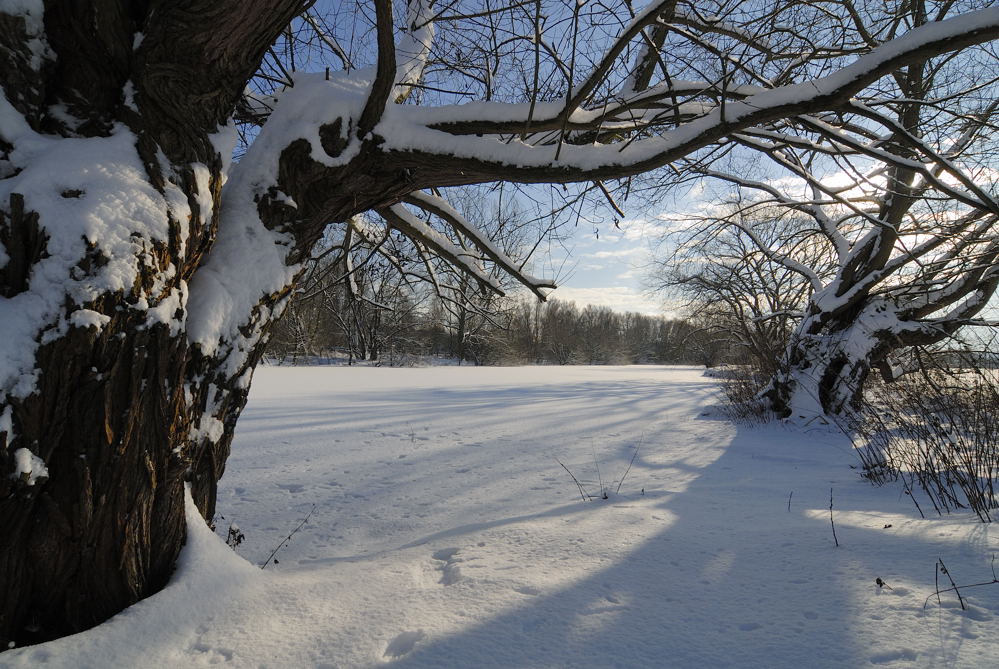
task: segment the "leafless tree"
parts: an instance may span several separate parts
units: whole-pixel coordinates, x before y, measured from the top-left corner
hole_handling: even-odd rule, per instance
[[[876,368],[889,380],[901,371],[891,358],[906,348],[940,342],[965,325],[987,323],[979,317],[999,283],[999,205],[995,190],[996,119],[999,108],[999,68],[990,45],[962,52],[916,60],[858,94],[836,112],[791,117],[766,129],[754,128],[733,134],[727,170],[722,160],[689,164],[692,173],[731,184],[737,212],[725,221],[738,241],[751,245],[754,255],[807,283],[810,296],[765,394],[781,414],[838,413],[860,404],[865,378]],[[953,3],[917,2],[898,7],[843,5],[847,32],[873,46],[890,39],[907,27],[928,25],[958,7]],[[800,244],[778,244],[744,220],[772,210],[779,206],[795,217]],[[750,168],[740,156],[748,152],[765,157]]]
[[[807,279],[781,262],[781,258],[792,257],[826,279],[834,273],[833,260],[824,244],[816,241],[814,230],[793,210],[757,207],[750,209],[733,202],[708,206],[708,213],[686,216],[674,222],[674,228],[663,235],[656,258],[649,268],[649,287],[675,303],[743,358],[747,357],[762,373],[775,375],[796,326],[804,316],[813,287]]]

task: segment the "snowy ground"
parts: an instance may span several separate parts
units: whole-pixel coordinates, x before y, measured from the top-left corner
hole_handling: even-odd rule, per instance
[[[707,408],[716,400],[714,382],[693,369],[655,367],[379,368],[260,368],[219,495],[220,531],[235,520],[247,537],[237,556],[203,527],[194,526],[179,572],[167,589],[90,632],[47,644],[0,654],[0,667],[192,667],[218,664],[239,667],[594,667],[999,667],[999,584],[962,590],[969,609],[963,613],[953,592],[932,598],[936,560],[941,557],[959,584],[992,580],[991,559],[999,550],[996,534],[969,514],[924,520],[898,489],[875,489],[858,478],[848,440],[825,428],[737,427]],[[311,518],[263,572],[259,565],[315,505]],[[602,479],[610,498],[584,501],[557,457],[596,496]],[[829,520],[830,487],[839,546],[835,548]],[[634,464],[616,491],[637,448]]]

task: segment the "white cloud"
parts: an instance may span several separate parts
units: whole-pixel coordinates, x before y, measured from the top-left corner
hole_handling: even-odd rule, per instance
[[[641,247],[632,247],[614,250],[602,251],[586,254],[580,257],[589,258],[594,258],[598,259],[603,258],[625,258],[642,254],[645,250]]]
[[[658,300],[648,298],[635,288],[628,286],[611,286],[588,288],[579,288],[568,286],[561,286],[549,296],[559,300],[575,302],[580,307],[590,304],[597,306],[607,306],[618,312],[637,312],[652,315],[660,315],[664,312]]]
[[[651,219],[634,219],[623,221],[620,225],[620,233],[623,238],[632,241],[638,241],[657,237],[662,234],[663,228],[662,221],[658,218]]]

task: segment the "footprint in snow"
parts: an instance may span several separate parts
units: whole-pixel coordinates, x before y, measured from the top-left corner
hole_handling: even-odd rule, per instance
[[[446,586],[455,584],[461,580],[461,571],[456,562],[461,560],[455,558],[460,549],[458,548],[446,548],[435,551],[431,556],[433,560],[444,562],[444,564],[438,568],[442,573],[439,583]]]
[[[383,656],[387,658],[398,658],[412,651],[418,642],[427,637],[422,629],[420,630],[402,632],[390,641],[385,650]]]
[[[435,551],[432,555],[432,559],[440,561],[450,561],[461,550],[458,548],[445,548]]]
[[[917,653],[910,649],[903,649],[899,650],[889,651],[874,654],[868,659],[873,664],[887,664],[903,662],[907,664],[916,661],[917,657]]]

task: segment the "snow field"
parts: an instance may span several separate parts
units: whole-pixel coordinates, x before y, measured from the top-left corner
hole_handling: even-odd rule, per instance
[[[952,592],[932,600],[935,560],[942,558],[959,584],[991,580],[990,562],[999,542],[971,513],[923,520],[897,488],[874,488],[859,478],[848,439],[823,427],[735,426],[709,407],[717,400],[715,382],[693,368],[642,367],[399,368],[259,368],[220,489],[218,533],[235,521],[247,537],[236,555],[194,519],[179,571],[167,589],[89,632],[51,643],[0,654],[0,667],[517,667],[997,667],[999,585],[962,590],[970,610],[962,612]],[[263,572],[247,563],[260,564],[311,510],[312,516]],[[603,480],[609,499],[583,500],[558,458],[594,496]],[[839,546],[835,548],[829,521],[830,488]],[[615,493],[637,447],[634,464]]]

